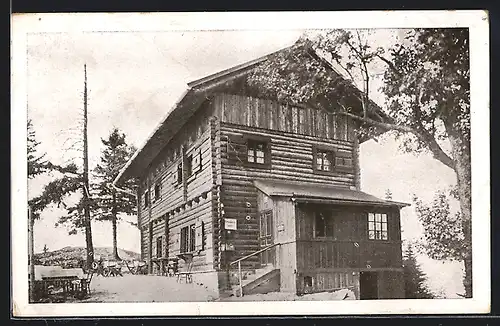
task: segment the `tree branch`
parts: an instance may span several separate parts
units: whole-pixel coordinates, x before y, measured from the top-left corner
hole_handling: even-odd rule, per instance
[[[399,77],[401,77],[401,73],[400,72],[391,61],[384,57],[378,54],[376,54],[376,58],[377,57],[389,66],[390,69]]]
[[[401,125],[389,123],[380,122],[367,118],[358,116],[354,114],[347,112],[340,112],[338,113],[377,127],[384,129],[385,131],[389,131],[394,130],[402,132],[411,133],[417,137],[421,141],[425,143],[430,151],[433,155],[433,157],[451,169],[455,169],[455,165],[453,160],[445,153],[436,141],[433,136],[426,132],[418,131],[411,127],[405,125]]]

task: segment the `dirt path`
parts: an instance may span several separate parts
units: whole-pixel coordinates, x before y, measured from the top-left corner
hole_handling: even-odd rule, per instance
[[[106,277],[98,276],[93,278],[91,285],[91,297],[83,301],[86,302],[202,302],[213,301],[217,294],[200,285],[193,283],[189,284],[181,283],[177,283],[175,278],[161,276],[124,274],[124,277]]]

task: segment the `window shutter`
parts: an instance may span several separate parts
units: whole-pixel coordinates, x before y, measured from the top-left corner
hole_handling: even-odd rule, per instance
[[[202,221],[197,221],[195,225],[196,234],[195,243],[195,251],[204,250],[204,244],[203,240],[204,232],[204,222]]]
[[[237,162],[241,164],[247,160],[247,144],[245,139],[241,136],[228,136],[227,141],[227,151],[228,159],[231,164],[237,164]]]

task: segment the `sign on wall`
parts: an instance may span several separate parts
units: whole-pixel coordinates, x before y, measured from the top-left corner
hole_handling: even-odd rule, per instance
[[[237,230],[237,220],[235,219],[229,218],[225,218],[224,221],[224,228],[227,230]]]

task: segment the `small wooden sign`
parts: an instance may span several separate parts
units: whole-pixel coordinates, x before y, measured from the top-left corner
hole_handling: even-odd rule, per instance
[[[235,219],[229,218],[225,218],[224,221],[224,228],[227,230],[237,230],[237,220]]]

